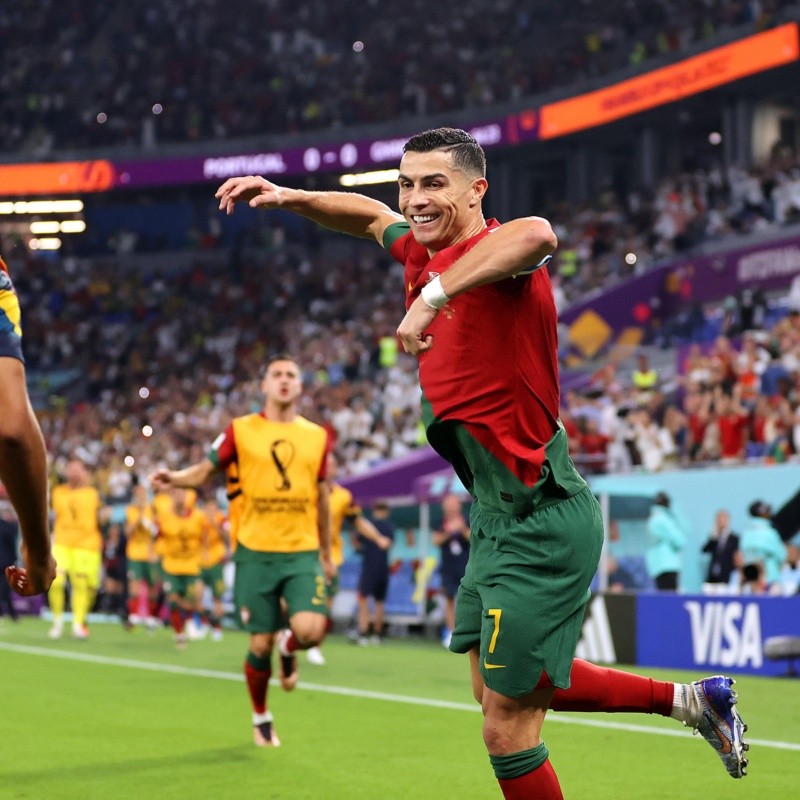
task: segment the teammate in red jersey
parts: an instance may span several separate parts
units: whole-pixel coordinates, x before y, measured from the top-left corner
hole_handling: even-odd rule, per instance
[[[17,513],[23,539],[22,554],[25,567],[10,566],[6,568],[6,578],[12,589],[22,595],[33,595],[47,591],[56,576],[55,563],[51,553],[48,519],[47,474],[46,452],[40,427],[31,407],[27,392],[22,345],[22,336],[20,307],[5,263],[0,257],[0,478]]]
[[[598,503],[568,457],[566,434],[558,419],[559,397],[555,303],[545,265],[558,243],[547,220],[528,216],[504,224],[483,218],[482,201],[488,187],[483,150],[467,132],[445,128],[418,134],[406,143],[399,174],[399,215],[380,202],[352,193],[295,191],[254,176],[229,179],[217,191],[221,209],[232,214],[236,202],[248,202],[251,207],[283,208],[350,235],[374,238],[405,266],[406,314],[397,331],[407,352],[419,356],[424,418],[429,441],[453,466],[473,497],[470,518],[472,542],[469,562],[460,589],[451,650],[470,655],[474,693],[484,713],[483,738],[506,800],[563,797],[540,733],[547,710],[634,711],[672,716],[697,729],[717,751],[730,775],[740,778],[746,765],[744,731],[729,678],[718,676],[687,685],[658,681],[573,660],[591,580],[597,567],[603,533]]]

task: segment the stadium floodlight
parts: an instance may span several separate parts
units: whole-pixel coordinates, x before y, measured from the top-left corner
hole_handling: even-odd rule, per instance
[[[29,248],[32,250],[48,250],[52,251],[60,249],[62,242],[60,238],[54,237],[48,238],[32,238],[28,243]]]
[[[30,232],[35,235],[50,234],[54,234],[59,233],[60,227],[59,222],[55,220],[51,221],[35,221],[30,224]]]
[[[60,233],[83,233],[86,229],[86,223],[82,220],[65,220],[60,223]]]
[[[44,200],[26,201],[6,202],[0,203],[0,213],[7,214],[44,214],[67,213],[76,213],[81,212],[84,208],[84,204],[82,200],[78,199],[70,199],[68,200]]]
[[[342,174],[339,179],[340,185],[348,187],[386,183],[391,183],[397,181],[399,174],[399,169],[384,169],[352,174]]]

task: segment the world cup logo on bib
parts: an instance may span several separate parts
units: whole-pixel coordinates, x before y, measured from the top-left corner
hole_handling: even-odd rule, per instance
[[[271,447],[271,456],[279,474],[279,479],[276,487],[278,491],[287,491],[291,489],[291,483],[288,476],[288,469],[294,457],[294,446],[290,441],[284,440],[275,440]]]

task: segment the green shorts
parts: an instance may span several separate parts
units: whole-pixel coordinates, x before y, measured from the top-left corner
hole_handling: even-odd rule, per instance
[[[280,602],[282,597],[285,601],[289,617],[298,612],[309,611],[327,616],[326,587],[318,552],[312,551],[293,553],[258,553],[246,549],[240,544],[236,552],[236,575],[234,583],[234,599],[238,616],[244,629],[251,633],[273,633],[286,626]]]
[[[163,572],[163,589],[166,595],[176,595],[183,599],[192,601],[196,600],[199,576],[195,575],[175,575]]]
[[[491,515],[473,505],[471,547],[468,565],[457,595],[456,624],[449,647],[453,652],[464,653],[479,647],[480,669],[486,686],[508,697],[518,697],[533,690],[545,671],[554,687],[568,688],[571,665],[579,638],[590,585],[597,568],[603,539],[603,528],[599,503],[587,487],[574,496],[543,505],[530,515]]]
[[[203,584],[211,589],[212,595],[215,599],[220,599],[224,595],[225,589],[225,584],[223,566],[222,562],[213,566],[201,569],[200,578]]]
[[[132,583],[144,580],[149,586],[153,586],[158,580],[157,569],[157,565],[153,564],[148,561],[139,561],[129,560],[127,565],[128,567],[127,571],[129,583]]]

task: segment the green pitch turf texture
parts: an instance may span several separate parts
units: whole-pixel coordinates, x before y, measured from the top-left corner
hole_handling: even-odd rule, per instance
[[[240,632],[226,632],[223,642],[193,641],[183,653],[175,650],[169,631],[127,633],[115,625],[93,625],[90,641],[48,641],[44,620],[0,625],[0,673],[3,683],[0,797],[36,800],[274,800],[412,800],[501,798],[480,739],[481,718],[470,698],[467,658],[452,655],[434,641],[390,640],[380,647],[356,647],[337,635],[325,642],[326,666],[314,667],[301,660],[301,686],[289,695],[271,686],[271,705],[282,742],[281,748],[258,748],[252,745],[249,704],[241,673],[247,638]],[[544,737],[567,799],[593,800],[705,798],[791,800],[800,797],[800,680],[739,677],[740,707],[752,741],[750,774],[740,782],[730,779],[710,746],[672,720],[643,715],[550,715]],[[689,680],[703,676],[661,670],[656,676]]]

